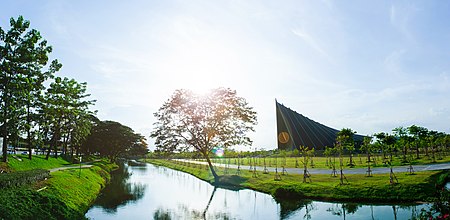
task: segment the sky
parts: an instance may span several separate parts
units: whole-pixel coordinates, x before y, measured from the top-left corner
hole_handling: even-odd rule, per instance
[[[64,66],[57,75],[69,77],[88,84],[88,91],[97,101],[95,107],[101,120],[114,120],[130,127],[148,138],[150,149],[154,150],[154,140],[149,138],[155,119],[152,114],[178,89],[190,89],[201,94],[216,87],[226,87],[236,90],[238,95],[246,99],[257,113],[258,121],[255,133],[249,134],[253,141],[253,148],[275,149],[277,144],[275,100],[316,121],[336,129],[350,128],[365,136],[378,132],[391,132],[394,127],[416,125],[450,134],[450,1],[358,1],[354,0],[336,1],[324,0],[320,1],[200,0],[175,0],[79,1],[57,0],[1,0],[0,5],[0,27],[9,30],[9,19],[21,15],[31,22],[31,27],[38,30],[53,48],[50,59],[58,59]]]

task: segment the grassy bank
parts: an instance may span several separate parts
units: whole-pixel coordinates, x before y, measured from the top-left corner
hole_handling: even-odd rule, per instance
[[[389,184],[389,174],[377,174],[372,177],[366,177],[362,174],[347,174],[346,177],[349,183],[341,185],[338,177],[332,177],[327,174],[315,174],[311,176],[311,183],[303,183],[303,175],[292,174],[282,175],[279,181],[274,180],[275,173],[263,174],[261,171],[257,173],[257,177],[253,177],[253,173],[245,169],[241,170],[241,175],[231,175],[236,173],[236,170],[229,170],[229,175],[224,175],[224,168],[216,169],[221,176],[221,184],[234,187],[239,187],[248,188],[271,194],[276,198],[283,198],[300,199],[305,198],[326,201],[346,201],[369,202],[410,202],[431,201],[435,196],[436,188],[435,184],[445,182],[444,176],[448,176],[449,171],[436,171],[418,172],[414,175],[407,175],[404,173],[397,173],[398,183],[393,185]],[[215,181],[206,166],[181,164],[173,161],[163,160],[147,160],[147,162],[171,168],[189,173],[199,178],[212,183]]]
[[[279,167],[284,166],[287,168],[297,168],[303,166],[302,162],[303,158],[301,157],[280,157],[268,157],[264,158],[260,157],[252,158],[249,157],[245,158],[240,158],[239,163],[243,166],[248,166],[256,163],[257,166],[264,166],[264,161],[268,167],[275,167],[275,163]],[[338,167],[339,165],[339,158],[329,158],[317,156],[313,158],[313,164],[310,160],[308,167],[325,169],[329,169],[332,165],[333,161],[335,161],[335,166]],[[367,158],[365,154],[358,154],[353,157],[353,164],[354,165],[350,166],[350,156],[343,156],[343,163],[346,169],[357,168],[367,168]],[[422,155],[419,159],[413,159],[411,163],[413,165],[419,165],[435,163],[446,163],[450,162],[450,155],[446,155],[439,159],[435,159],[434,163],[431,157]],[[371,167],[388,167],[390,166],[383,161],[387,161],[390,159],[383,160],[383,155],[372,155],[371,158]],[[214,163],[228,164],[238,165],[238,158],[213,158]],[[401,156],[394,156],[391,164],[394,166],[400,166],[409,165],[409,163],[404,163]]]
[[[71,169],[54,172],[52,172],[50,177],[46,180],[33,184],[17,188],[8,188],[0,190],[0,219],[83,219],[85,213],[89,207],[96,198],[101,189],[105,186],[110,177],[109,172],[117,166],[103,161],[94,163],[94,167],[83,169],[79,174],[79,169]],[[21,161],[13,161],[17,159],[10,159],[10,170],[29,170],[44,167],[48,169],[70,164],[65,160],[51,158],[47,163],[36,158],[31,161],[25,159]]]

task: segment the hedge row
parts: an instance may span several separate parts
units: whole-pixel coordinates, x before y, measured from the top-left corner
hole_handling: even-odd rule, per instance
[[[43,180],[49,177],[50,173],[48,170],[40,169],[34,169],[36,170],[21,171],[10,173],[8,173],[0,174],[0,188],[14,187],[26,185],[32,183]]]

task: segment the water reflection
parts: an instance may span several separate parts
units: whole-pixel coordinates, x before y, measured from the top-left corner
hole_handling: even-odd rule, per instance
[[[221,212],[207,213],[208,214],[202,213],[197,210],[190,209],[186,206],[181,205],[176,209],[169,209],[159,208],[154,212],[153,217],[154,220],[164,220],[185,219],[199,220],[208,219],[223,219],[221,220],[236,219],[231,217],[230,217],[228,213]]]
[[[307,200],[301,201],[289,201],[285,200],[275,201],[270,195],[246,189],[240,190],[233,190],[214,187],[208,183],[200,180],[191,175],[163,167],[159,167],[151,165],[141,166],[124,166],[115,173],[110,185],[102,191],[102,195],[98,199],[93,207],[86,213],[86,217],[93,219],[288,219],[409,219],[417,217],[417,211],[427,205],[412,206],[406,205],[402,206],[396,205],[366,205],[351,203],[338,203],[320,202]]]
[[[280,219],[285,219],[289,217],[292,213],[293,211],[300,210],[308,205],[309,205],[313,202],[310,200],[277,200],[277,201],[280,205]]]
[[[103,208],[105,212],[112,213],[116,213],[118,207],[137,200],[141,199],[144,195],[147,186],[142,183],[130,182],[128,181],[132,174],[129,170],[125,165],[121,164],[118,169],[112,172],[111,176],[111,180],[109,184],[104,188],[94,204],[94,206],[98,206]],[[134,172],[142,172],[143,175],[146,171],[145,167],[142,169],[134,169]]]

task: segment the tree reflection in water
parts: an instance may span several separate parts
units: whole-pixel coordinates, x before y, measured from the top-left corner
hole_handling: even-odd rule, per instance
[[[209,200],[204,210],[203,211],[191,209],[185,204],[179,204],[176,210],[159,208],[154,212],[153,217],[154,220],[161,220],[184,219],[192,219],[197,220],[204,219],[202,220],[211,219],[222,219],[220,220],[236,219],[231,217],[229,213],[222,212],[218,212],[208,213],[209,207],[213,199],[217,189],[217,187],[214,187]]]
[[[200,220],[209,219],[222,219],[220,220],[237,219],[232,217],[231,217],[229,213],[220,212],[206,213],[206,215],[203,214],[203,211],[198,210],[190,209],[185,205],[180,205],[176,210],[172,209],[165,209],[161,207],[156,210],[153,214],[153,219],[156,220],[163,220],[186,219]]]
[[[306,209],[306,214],[304,217],[305,219],[309,219],[310,218],[309,210],[314,207],[312,207],[312,201],[310,200],[277,200],[277,201],[280,205],[280,219],[285,219],[289,217],[289,215],[295,211],[302,209],[304,206]]]
[[[346,215],[356,213],[356,212],[361,205],[359,205],[355,203],[344,203],[340,204],[336,204],[332,206],[334,207],[328,209],[327,211],[331,212],[333,215],[342,216],[343,216],[344,219],[346,219]],[[371,214],[373,215],[373,213]],[[373,216],[371,217],[373,218]]]
[[[127,180],[131,177],[132,173],[130,173],[125,165],[119,163],[119,168],[111,173],[111,181],[102,191],[100,195],[93,205],[102,207],[106,212],[111,213],[115,213],[117,210],[117,208],[130,202],[133,202],[142,198],[146,189],[146,185],[138,183],[128,183]]]

